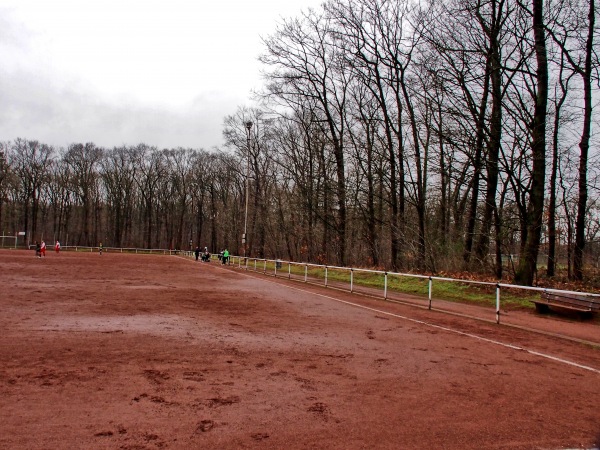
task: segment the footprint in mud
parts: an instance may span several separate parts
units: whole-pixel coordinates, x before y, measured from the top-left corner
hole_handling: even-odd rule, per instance
[[[148,394],[144,393],[140,395],[133,398],[133,401],[138,402],[143,399],[147,398],[148,396]]]
[[[164,397],[153,395],[152,396],[145,393],[142,394],[131,399],[135,402],[139,402],[143,400],[147,400],[153,403],[162,404],[162,405],[171,406],[176,405],[179,403],[167,401]]]
[[[40,386],[52,386],[56,384],[60,384],[61,382],[59,375],[58,375],[52,371],[46,370],[48,369],[43,369],[42,373],[33,377],[41,381]]]
[[[251,437],[256,440],[259,441],[269,438],[269,434],[265,433],[254,433],[256,434],[252,434]]]
[[[369,339],[375,339],[374,332],[372,330],[368,330],[366,333],[366,335],[368,338]]]
[[[162,384],[162,383],[170,378],[169,374],[166,372],[162,372],[158,370],[154,370],[150,369],[148,370],[144,370],[144,376],[149,380],[155,383],[156,384]]]
[[[205,404],[209,407],[213,407],[226,406],[241,402],[238,396],[229,396],[231,397],[220,398],[222,397],[208,399]]]
[[[300,388],[311,391],[315,391],[316,389],[313,385],[313,381],[305,378],[297,377],[295,379],[299,384],[300,382]]]
[[[274,361],[268,360],[264,362],[260,362],[255,365],[256,368],[263,368],[272,367]]]
[[[215,424],[212,420],[202,420],[198,425],[196,429],[196,433],[200,432],[204,433],[209,431],[213,428]]]
[[[94,434],[95,437],[108,437],[113,436],[113,432],[111,431],[102,431]]]
[[[183,379],[191,381],[200,382],[204,381],[204,377],[202,376],[204,375],[199,372],[193,371],[185,371],[187,372],[183,372]]]
[[[149,433],[145,433],[142,437],[148,442],[153,441],[157,441],[159,438],[159,436],[155,434]],[[163,445],[159,445],[159,447],[161,446]]]
[[[308,408],[308,411],[314,413],[319,416],[322,417],[323,420],[327,421],[330,413],[328,406],[325,404],[320,402],[316,402]]]

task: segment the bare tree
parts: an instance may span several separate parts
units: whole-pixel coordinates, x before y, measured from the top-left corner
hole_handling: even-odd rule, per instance
[[[143,232],[142,243],[148,248],[152,248],[153,244],[159,246],[158,231],[158,220],[155,214],[158,202],[158,193],[161,180],[166,179],[166,167],[164,154],[153,147],[144,144],[140,144],[135,148],[134,155],[134,162],[137,168],[134,180],[140,195],[140,202],[139,207],[142,218],[142,228]]]
[[[98,176],[98,166],[103,156],[103,149],[97,147],[92,143],[84,144],[73,144],[69,146],[67,151],[64,156],[64,161],[68,165],[72,175],[71,182],[73,191],[82,209],[82,213],[79,243],[85,245],[96,245],[97,236],[92,230],[93,225],[95,229],[98,223],[91,223],[95,216],[95,208],[97,204],[99,193]]]
[[[55,240],[62,240],[64,245],[64,239],[68,233],[74,200],[74,195],[71,184],[71,175],[69,166],[60,158],[53,161],[49,168],[49,179],[46,188],[46,198],[49,200],[52,219],[52,232]]]
[[[20,204],[22,205],[21,216],[21,223],[27,234],[26,238],[29,243],[36,236],[39,204],[39,199],[43,185],[47,181],[48,170],[54,150],[52,147],[33,140],[27,140],[18,138],[13,143],[11,149],[11,159],[10,163],[20,183]]]
[[[536,74],[537,87],[536,100],[532,126],[531,150],[533,162],[531,190],[528,207],[527,236],[524,249],[524,253],[519,260],[519,266],[515,276],[515,282],[519,284],[532,285],[537,268],[537,262],[543,221],[543,217],[546,163],[546,125],[548,90],[548,69],[545,27],[543,9],[543,0],[532,0],[532,26],[534,37],[537,67]]]
[[[271,98],[278,97],[284,101],[295,102],[299,96],[313,100],[318,109],[317,116],[323,120],[323,130],[327,132],[335,158],[335,184],[337,219],[335,240],[338,263],[344,265],[346,261],[346,231],[347,226],[346,197],[345,150],[344,145],[345,137],[347,92],[351,72],[343,66],[339,46],[333,44],[335,24],[323,14],[310,11],[303,15],[302,19],[285,21],[275,34],[265,40],[266,53],[259,59],[266,65],[272,68],[266,75],[270,82],[268,87]]]
[[[568,89],[569,83],[574,73],[564,76],[564,66],[563,61],[560,62],[557,84],[555,87],[554,104],[554,116],[552,132],[552,159],[549,188],[548,219],[548,244],[547,277],[554,277],[556,269],[556,261],[557,227],[556,228],[558,172],[560,161],[559,154],[560,148],[559,137],[559,133],[562,120],[562,108],[567,98]],[[564,52],[560,58],[564,61]],[[560,94],[557,90],[560,89]]]
[[[356,82],[368,89],[378,108],[377,119],[381,121],[387,158],[389,185],[391,268],[396,271],[399,267],[401,242],[405,234],[404,214],[405,210],[405,142],[403,120],[403,111],[410,111],[405,102],[409,99],[405,94],[405,73],[411,61],[411,52],[415,45],[414,36],[406,32],[410,10],[408,3],[396,1],[339,1],[327,3],[326,9],[341,25],[338,32],[339,40],[349,47],[344,54],[349,64],[356,73]],[[370,121],[363,125],[368,132],[371,128],[372,114],[359,119]],[[373,210],[371,207],[370,229],[373,235]],[[361,106],[357,102],[356,106],[359,110]]]
[[[7,192],[6,194],[9,177],[9,173],[10,167],[8,163],[7,157],[7,153],[9,149],[9,142],[0,142],[0,231],[4,232],[4,205],[6,200]]]
[[[595,0],[589,0],[587,35],[585,41],[583,64],[577,64],[566,54],[576,72],[581,76],[584,90],[584,104],[583,125],[580,143],[579,182],[579,188],[575,237],[575,246],[573,270],[574,279],[583,280],[583,257],[585,245],[585,235],[588,195],[587,176],[592,118],[592,91],[593,71],[598,69],[597,56],[594,47],[595,17]]]
[[[123,146],[114,148],[106,151],[100,163],[100,174],[105,188],[108,220],[108,227],[112,245],[121,247],[125,236],[132,227],[133,209],[136,192],[135,177],[136,165],[134,159],[134,149]]]

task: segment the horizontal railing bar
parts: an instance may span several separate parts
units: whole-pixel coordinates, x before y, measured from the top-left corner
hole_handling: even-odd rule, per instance
[[[391,276],[402,277],[408,277],[467,284],[499,287],[509,289],[519,289],[542,292],[550,292],[577,295],[585,295],[595,297],[600,297],[600,294],[585,292],[564,290],[531,286],[526,286],[502,283],[461,279],[406,273],[393,272],[369,269],[335,266],[301,262],[286,261],[278,259],[274,260],[269,259],[249,258],[247,259],[254,260],[293,265],[326,269],[341,270],[360,272],[372,273]]]

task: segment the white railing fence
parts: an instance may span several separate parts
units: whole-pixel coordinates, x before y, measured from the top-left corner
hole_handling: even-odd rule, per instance
[[[131,248],[111,247],[106,247],[102,246],[102,251],[108,253],[118,253],[141,254],[151,254],[174,255],[178,255],[190,252],[180,250],[158,249]],[[100,246],[77,246],[61,246],[59,251],[92,252],[100,252]],[[46,248],[46,253],[54,252],[55,250],[53,245],[51,245]],[[35,249],[35,245],[31,244],[27,247],[31,250]]]
[[[434,286],[435,282],[445,282],[484,286],[491,288],[495,295],[493,299],[496,323],[500,324],[502,292],[530,291],[554,293],[566,295],[586,295],[600,300],[600,294],[536,287],[525,286],[502,283],[498,283],[405,273],[401,273],[368,269],[324,265],[286,261],[279,259],[269,259],[249,258],[233,255],[228,263],[241,269],[254,271],[273,276],[320,284],[326,287],[331,287],[348,290],[350,292],[359,292],[380,296],[385,300],[389,300],[392,294],[390,286],[394,278],[408,277],[423,280],[427,287],[427,308],[432,310]],[[371,279],[367,286],[359,281],[362,274],[371,274]],[[381,283],[373,283],[372,274],[380,275]],[[340,281],[340,274],[345,274],[346,281]],[[336,277],[331,276],[335,272]],[[193,252],[189,252],[192,257]]]

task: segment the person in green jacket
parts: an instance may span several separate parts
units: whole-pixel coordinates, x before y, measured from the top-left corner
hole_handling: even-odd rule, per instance
[[[228,264],[229,262],[229,257],[230,255],[228,249],[225,249],[223,253],[222,262],[224,264]]]

